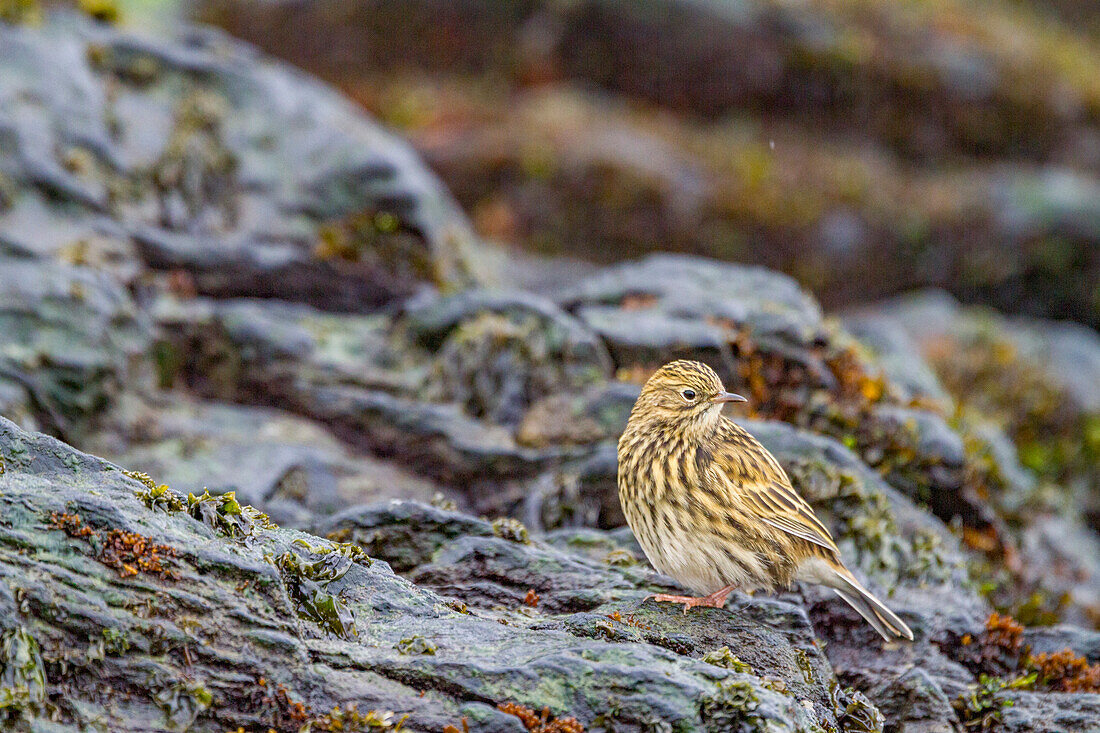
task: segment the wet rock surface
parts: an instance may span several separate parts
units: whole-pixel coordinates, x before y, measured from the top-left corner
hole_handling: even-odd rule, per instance
[[[0,53],[30,61],[0,64],[0,191],[0,416],[0,479],[0,724],[19,730],[348,730],[397,727],[413,730],[555,731],[837,731],[1081,730],[1097,714],[1100,581],[1097,491],[1100,342],[1088,327],[997,315],[927,292],[831,318],[792,278],[767,269],[664,254],[602,268],[525,259],[502,266],[412,151],[326,88],[208,30],[185,31],[177,41],[149,41],[61,15],[37,27],[0,24]],[[844,604],[823,590],[801,587],[775,597],[734,595],[727,608],[684,613],[644,599],[677,586],[652,572],[623,522],[616,491],[616,443],[644,378],[670,358],[703,359],[750,402],[731,415],[762,440],[831,529],[849,565],[914,628],[913,645],[886,645]]]

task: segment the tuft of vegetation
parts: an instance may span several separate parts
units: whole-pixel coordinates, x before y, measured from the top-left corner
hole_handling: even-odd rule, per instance
[[[161,709],[170,728],[180,730],[188,730],[197,718],[213,704],[213,695],[201,682],[190,680],[180,680],[159,690],[153,697]]]
[[[434,655],[437,651],[437,645],[420,635],[416,635],[399,640],[394,646],[402,655]]]
[[[615,611],[607,615],[607,618],[612,621],[622,623],[644,630],[648,630],[652,628],[651,626],[637,619],[633,613],[623,617],[619,611]]]
[[[236,538],[249,538],[253,533],[258,512],[249,507],[243,508],[236,500],[234,491],[216,496],[211,496],[208,490],[204,490],[203,494],[197,497],[192,493],[187,496],[187,511],[190,516],[200,521],[215,531],[226,536]]]
[[[724,646],[719,649],[707,653],[703,656],[702,661],[720,667],[733,670],[737,672],[749,674],[755,674],[753,668],[747,663],[734,656],[728,646]]]
[[[953,705],[966,730],[985,731],[995,729],[1002,719],[1004,708],[1010,707],[1015,703],[1003,694],[1007,690],[1030,689],[1035,683],[1035,674],[1018,677],[1011,680],[981,674],[977,684],[971,686],[970,690],[954,701]]]
[[[135,493],[151,511],[162,511],[169,514],[180,512],[187,508],[185,500],[178,494],[174,492],[165,484],[157,484],[147,473],[125,470],[123,474],[128,477],[139,482],[145,486],[145,490]]]
[[[1025,661],[1025,667],[1031,670],[1040,686],[1058,692],[1100,693],[1100,663],[1090,665],[1086,659],[1067,648],[1059,652],[1029,655]]]
[[[78,7],[82,12],[98,22],[110,24],[114,24],[119,22],[121,18],[121,12],[118,3],[114,0],[78,0]]]
[[[766,731],[766,721],[754,713],[759,705],[759,699],[752,684],[744,680],[721,680],[716,683],[715,690],[703,696],[699,703],[699,716],[708,730],[730,731],[732,733],[753,733]]]
[[[296,540],[292,545],[292,550],[285,553],[276,560],[276,565],[279,569],[300,617],[312,621],[325,630],[341,638],[347,639],[358,635],[355,625],[354,616],[343,600],[325,589],[329,584],[341,578],[358,562],[370,566],[371,560],[359,547],[348,544],[337,544],[330,547],[315,548],[303,540]]]
[[[81,517],[69,513],[51,512],[51,528],[62,530],[70,537],[88,540],[96,549],[95,558],[102,563],[119,571],[122,577],[134,576],[141,572],[172,580],[179,578],[171,566],[171,559],[177,556],[176,550],[137,533],[116,529],[104,531],[96,530],[84,523]]]
[[[833,681],[830,691],[835,713],[841,729],[847,733],[882,733],[885,725],[885,718],[873,703],[862,693],[850,687],[842,689]]]
[[[39,0],[0,0],[0,22],[11,24],[37,24],[41,22],[42,16],[42,6]]]
[[[344,708],[338,705],[328,713],[312,719],[299,729],[299,733],[312,733],[312,731],[328,731],[346,733],[358,733],[378,731],[401,731],[409,715],[399,715],[393,711],[371,710],[364,713],[359,712],[356,705],[352,704]]]
[[[608,552],[603,561],[610,566],[619,567],[628,567],[638,564],[638,559],[630,552],[624,549],[617,548]]]
[[[0,727],[7,729],[8,724],[14,725],[24,714],[37,712],[46,701],[46,679],[45,666],[36,640],[22,626],[2,632],[0,636]]]
[[[531,708],[514,702],[498,704],[498,709],[519,719],[529,733],[584,733],[585,728],[575,717],[556,718],[551,715],[548,707],[543,708],[541,715]]]
[[[530,544],[530,540],[528,530],[522,523],[515,519],[508,517],[503,517],[493,520],[492,525],[493,532],[495,536],[512,541],[524,544]]]
[[[954,657],[977,674],[989,678],[1010,678],[1014,689],[1025,688],[1061,692],[1083,692],[1100,693],[1100,664],[1089,664],[1087,659],[1069,649],[1058,652],[1033,654],[1023,638],[1024,628],[1016,619],[993,612],[987,620],[985,630],[976,639],[968,634],[960,638],[957,645],[952,645]],[[1031,680],[1026,684],[1019,680]]]

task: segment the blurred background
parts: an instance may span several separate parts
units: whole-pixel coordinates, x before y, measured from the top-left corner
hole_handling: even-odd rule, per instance
[[[987,303],[1006,311],[1100,325],[1100,9],[1090,0],[901,0],[731,0],[727,1],[407,0],[284,2],[207,0],[179,11],[210,22],[332,83],[409,140],[455,195],[480,235],[520,251],[606,263],[662,249],[768,266],[792,275],[831,309],[923,286],[940,286],[966,302]]]

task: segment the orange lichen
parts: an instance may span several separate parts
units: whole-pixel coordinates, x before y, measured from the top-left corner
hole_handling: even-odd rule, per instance
[[[455,725],[448,724],[444,729],[443,733],[469,733],[470,729],[467,719],[464,715],[461,720],[462,729],[461,730]]]
[[[537,608],[540,600],[540,597],[532,587],[527,592],[523,601],[524,604],[533,608]]]
[[[278,683],[272,683],[262,676],[257,679],[258,690],[253,692],[253,705],[271,719],[274,728],[278,730],[297,730],[310,720],[312,716],[310,708],[303,702],[293,699],[285,685]]]
[[[1067,648],[1063,651],[1052,653],[1043,653],[1028,656],[1025,663],[1027,668],[1037,673],[1039,684],[1058,692],[1071,692],[1100,693],[1100,664],[1089,664],[1086,659]]]
[[[79,538],[85,538],[96,533],[91,527],[84,525],[81,517],[72,514],[57,512],[51,512],[51,527],[54,529],[60,529],[66,532],[70,537]]]
[[[548,707],[543,708],[541,715],[532,709],[517,703],[503,703],[498,705],[498,709],[519,719],[529,733],[584,733],[584,726],[573,717],[561,718],[555,718],[551,715]]]
[[[999,648],[1010,654],[1017,655],[1024,651],[1023,633],[1024,627],[1010,616],[994,612],[987,618],[985,637],[988,644]]]
[[[615,611],[605,616],[610,620],[627,624],[640,629],[650,629],[651,626],[640,621],[635,618],[634,614],[623,617],[619,611]]]
[[[177,574],[165,563],[176,556],[176,550],[137,533],[116,529],[103,532],[86,525],[81,517],[69,513],[51,512],[51,528],[62,530],[71,537],[93,541],[100,546],[96,558],[102,563],[119,571],[123,577],[136,576],[139,572],[158,575],[163,578],[178,579]]]

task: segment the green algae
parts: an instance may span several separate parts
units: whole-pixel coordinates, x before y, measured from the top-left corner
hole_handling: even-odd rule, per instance
[[[952,704],[966,728],[970,729],[989,730],[995,728],[1003,718],[1003,710],[1014,705],[1013,701],[1005,696],[1005,691],[1028,689],[1034,686],[1036,675],[1034,673],[1009,680],[981,673],[977,685],[971,685],[968,691],[959,696]]]
[[[759,699],[752,684],[744,680],[721,680],[716,683],[715,689],[702,697],[699,702],[699,716],[708,731],[728,731],[732,733],[763,733],[766,729],[766,721],[754,713],[759,708]]]
[[[19,718],[28,712],[33,713],[38,711],[46,700],[46,678],[45,667],[38,643],[22,626],[0,633],[0,722]]]
[[[255,525],[253,511],[246,512],[236,500],[234,492],[213,496],[205,489],[202,496],[196,497],[192,492],[187,499],[187,513],[217,532],[226,536],[246,538],[252,535]]]
[[[394,646],[402,655],[434,655],[437,651],[437,645],[420,635],[412,635],[414,636],[400,639]]]
[[[180,512],[188,507],[182,496],[174,492],[165,484],[158,484],[146,473],[124,470],[124,475],[143,484],[144,490],[135,493],[151,511],[159,511],[170,514]]]
[[[211,706],[214,700],[212,693],[199,681],[189,680],[181,680],[159,690],[153,697],[163,713],[168,726],[175,730],[188,730],[197,718]]]
[[[529,533],[527,529],[522,523],[515,519],[507,517],[504,517],[493,520],[492,525],[493,532],[495,536],[512,541],[524,544],[530,544]]]
[[[838,722],[845,733],[883,733],[885,718],[873,703],[862,693],[850,687],[841,689],[834,679],[830,686],[830,694]]]
[[[755,674],[753,668],[747,663],[734,656],[728,646],[724,646],[719,649],[707,653],[703,656],[702,661],[720,667],[733,670],[737,672],[748,674]]]
[[[371,560],[359,547],[348,544],[338,544],[330,547],[316,548],[303,540],[296,540],[292,545],[292,549],[278,558],[276,562],[300,618],[312,621],[326,631],[344,639],[358,636],[353,613],[343,600],[325,589],[329,584],[343,577],[357,561],[369,566]]]

